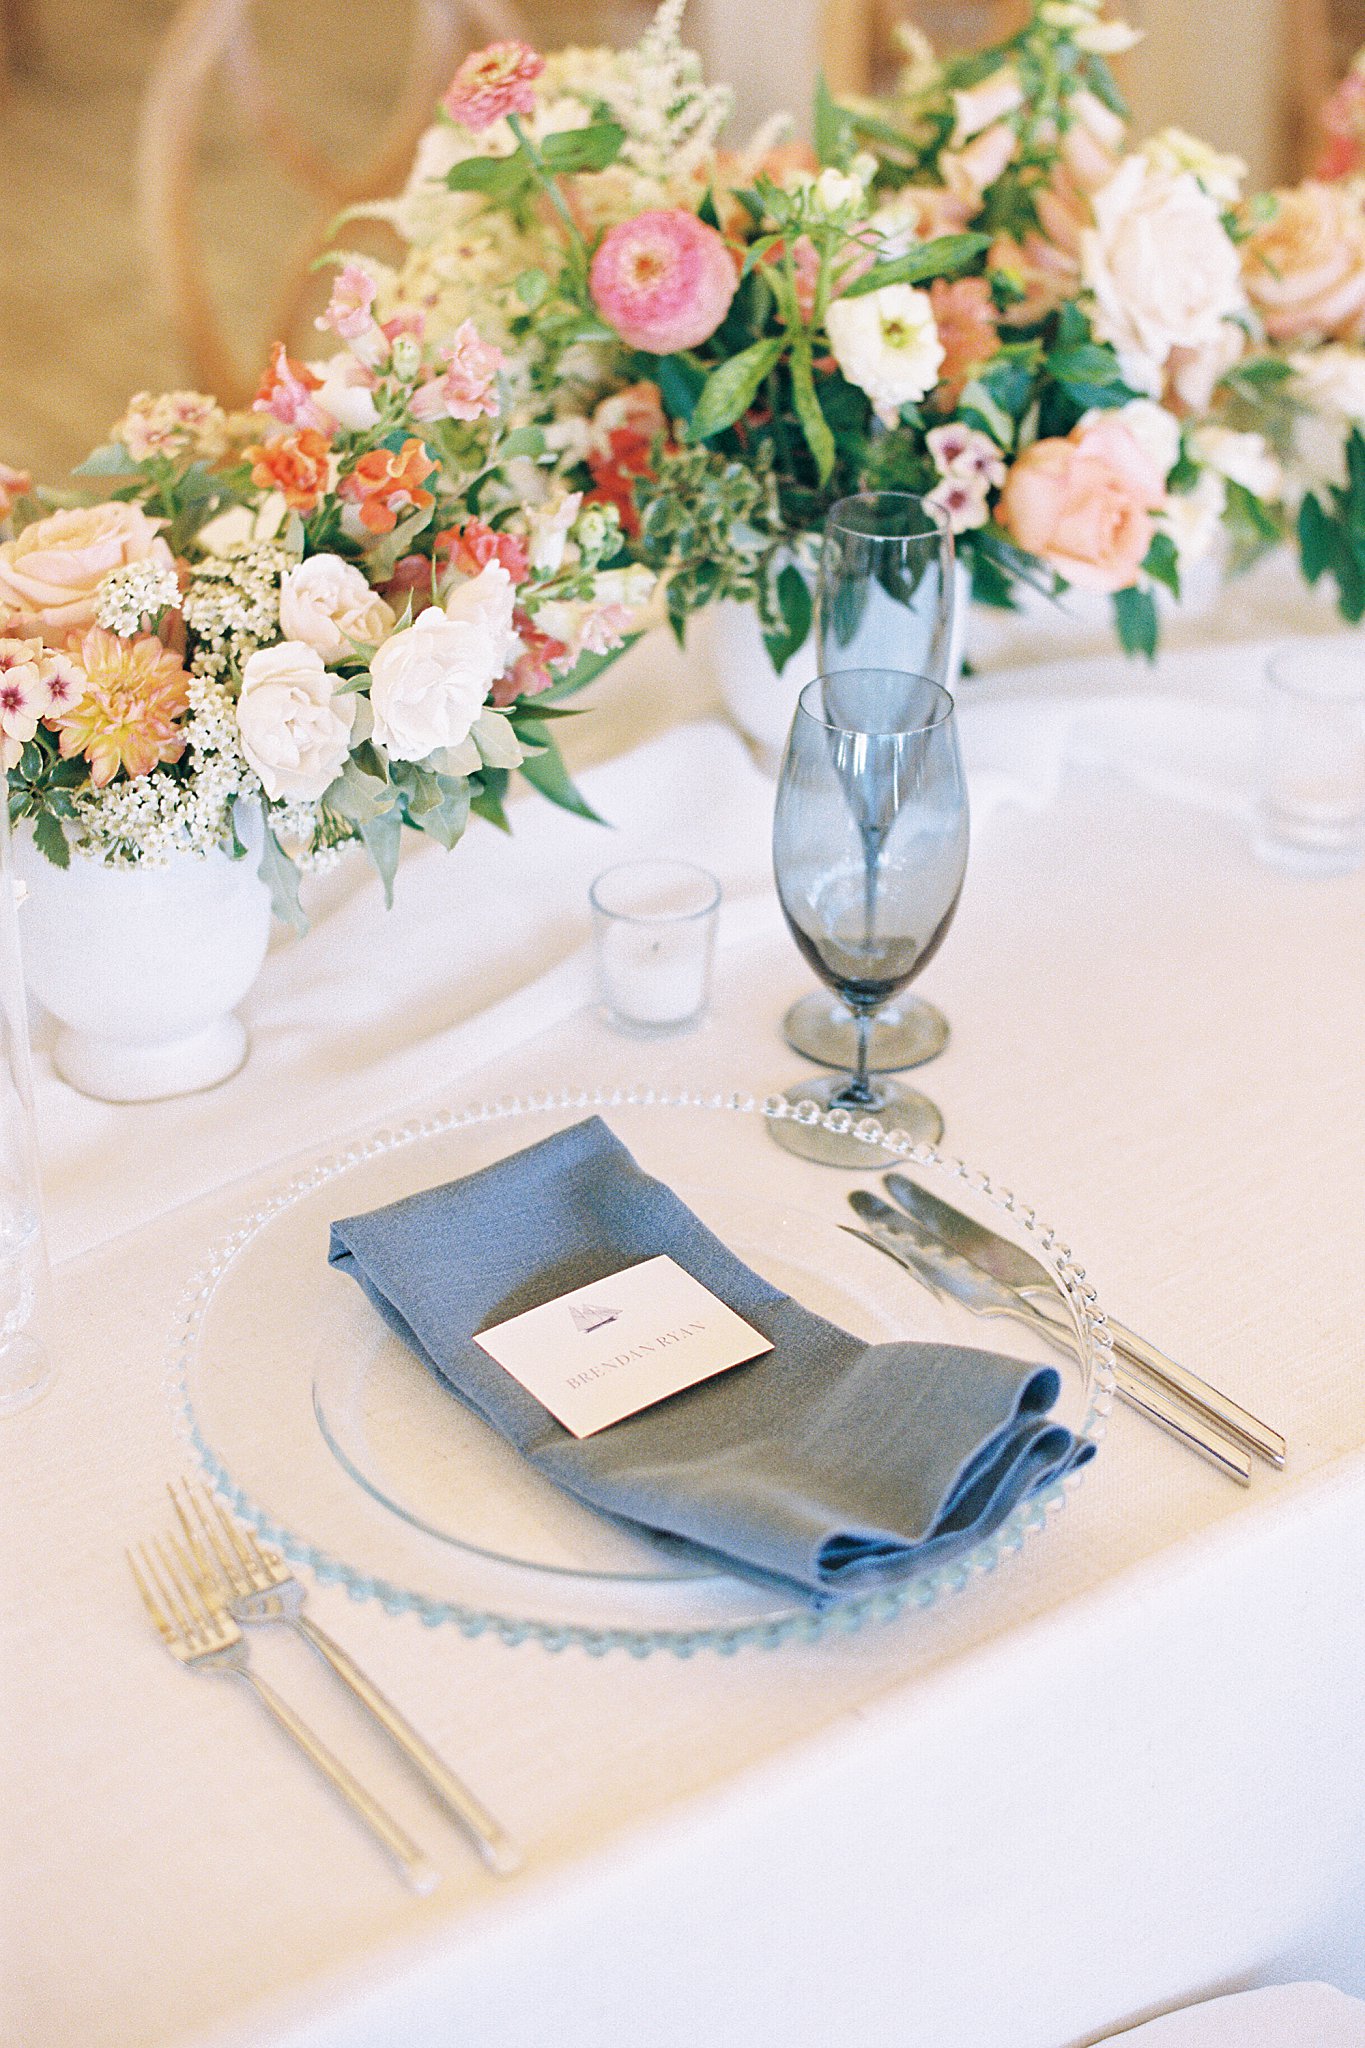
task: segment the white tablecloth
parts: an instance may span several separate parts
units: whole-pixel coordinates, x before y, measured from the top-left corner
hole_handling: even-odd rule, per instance
[[[611,853],[648,845],[707,858],[729,888],[713,1016],[693,1035],[648,1046],[616,1037],[586,1006],[584,885],[608,853],[591,827],[524,807],[511,846],[484,834],[453,859],[410,862],[390,921],[358,869],[328,882],[308,944],[281,943],[248,1005],[254,1059],[220,1091],[179,1105],[101,1109],[45,1075],[40,1086],[59,1270],[59,1383],[42,1404],[0,1426],[6,1618],[3,1666],[4,2038],[31,2047],[411,2048],[856,2042],[859,2048],[1064,2048],[1196,1995],[1275,1974],[1365,1886],[1365,1642],[1355,1597],[1365,1562],[1365,1034],[1361,1028],[1365,877],[1296,885],[1254,866],[1245,848],[1246,700],[1259,657],[1243,648],[1174,654],[1149,681],[1107,660],[995,679],[963,713],[983,824],[956,926],[924,986],[952,1017],[953,1044],[927,1075],[953,1147],[1024,1192],[1081,1252],[1105,1302],[1287,1430],[1291,1467],[1241,1493],[1126,1412],[1068,1511],[1016,1561],[924,1617],[780,1655],[594,1660],[431,1632],[320,1588],[317,1609],[528,1845],[524,1874],[493,1884],[295,1643],[263,1640],[257,1654],[441,1857],[446,1884],[414,1902],[232,1689],[185,1677],[146,1629],[119,1548],[156,1519],[180,1454],[160,1369],[174,1298],[207,1244],[292,1155],[414,1102],[484,1097],[585,1076],[766,1089],[797,1075],[776,1023],[807,978],[776,918],[765,873],[770,790],[715,725],[656,735],[708,704],[697,670],[652,647],[609,687],[593,744],[655,728],[636,760],[591,770],[592,795],[621,822]],[[552,971],[523,987],[528,956]]]

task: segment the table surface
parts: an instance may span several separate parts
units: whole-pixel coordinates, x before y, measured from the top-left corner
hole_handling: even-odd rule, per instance
[[[996,676],[963,711],[970,759],[1034,778],[1036,801],[986,818],[955,927],[924,988],[953,1020],[950,1049],[925,1075],[957,1152],[1025,1194],[1082,1255],[1104,1303],[1286,1430],[1290,1467],[1241,1492],[1126,1411],[1058,1523],[1007,1566],[928,1614],[779,1655],[595,1660],[435,1632],[319,1587],[313,1605],[528,1847],[522,1875],[494,1884],[293,1641],[262,1640],[256,1658],[367,1773],[443,1864],[443,1887],[413,1901],[232,1689],[187,1678],[145,1628],[119,1551],[160,1517],[163,1481],[183,1464],[160,1363],[177,1296],[207,1244],[298,1156],[408,1105],[486,1098],[580,1078],[766,1090],[796,1077],[776,1027],[806,976],[764,895],[768,787],[716,726],[665,731],[711,703],[702,667],[650,642],[609,686],[585,755],[656,732],[643,756],[590,769],[591,789],[620,821],[615,845],[708,854],[728,886],[714,1007],[698,1031],[647,1045],[617,1037],[585,1001],[583,883],[605,860],[587,827],[523,806],[516,839],[409,864],[392,920],[354,869],[317,891],[318,928],[306,946],[280,942],[246,1008],[257,1050],[241,1077],[193,1103],[118,1110],[81,1102],[39,1066],[58,1284],[55,1388],[3,1428],[0,1535],[9,1583],[0,1707],[10,1738],[0,1793],[8,1954],[0,2037],[34,2048],[227,2042],[338,2048],[467,2040],[587,2042],[804,2041],[1062,2048],[1203,1989],[1252,1978],[1362,1873],[1365,1649],[1343,1593],[1365,1562],[1365,1356],[1359,1280],[1365,1243],[1365,876],[1295,884],[1251,862],[1240,780],[1256,649],[1191,648],[1144,677],[1107,658]]]

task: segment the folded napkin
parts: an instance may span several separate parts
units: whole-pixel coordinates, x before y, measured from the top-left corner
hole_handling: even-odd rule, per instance
[[[465,1178],[332,1225],[330,1263],[354,1276],[390,1326],[488,1422],[549,1477],[591,1507],[696,1544],[744,1568],[777,1575],[817,1595],[861,1586],[871,1577],[935,1564],[981,1540],[1024,1497],[1048,1485],[1094,1450],[1047,1415],[1059,1391],[1058,1373],[976,1349],[918,1343],[868,1344],[810,1312],[745,1266],[594,1117]],[[471,1340],[476,1332],[658,1254],[667,1254],[772,1342],[773,1350],[580,1440]]]

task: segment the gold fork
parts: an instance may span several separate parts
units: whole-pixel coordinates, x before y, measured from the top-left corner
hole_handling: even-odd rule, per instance
[[[154,1540],[124,1553],[148,1614],[170,1653],[186,1667],[244,1679],[277,1722],[376,1837],[413,1891],[428,1893],[440,1882],[440,1873],[409,1836],[276,1692],[250,1667],[246,1642],[239,1627],[223,1606],[205,1592],[193,1559],[174,1538]]]
[[[180,1489],[167,1485],[171,1501],[202,1579],[239,1624],[274,1623],[290,1627],[314,1648],[388,1736],[435,1797],[472,1839],[488,1869],[507,1876],[521,1865],[520,1850],[498,1821],[361,1669],[344,1649],[304,1611],[305,1590],[277,1551],[263,1547],[250,1529],[238,1524],[207,1489],[182,1480]]]

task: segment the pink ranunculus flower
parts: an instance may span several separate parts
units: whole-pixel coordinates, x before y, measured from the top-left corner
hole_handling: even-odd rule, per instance
[[[1276,193],[1277,208],[1273,218],[1255,230],[1242,245],[1242,267],[1247,290],[1272,341],[1283,342],[1308,338],[1357,341],[1365,330],[1365,206],[1354,184],[1311,181]]]
[[[469,422],[483,415],[496,417],[501,409],[496,377],[507,361],[501,350],[483,340],[472,320],[466,318],[439,356],[446,366],[442,373],[427,380],[414,391],[409,406],[413,417],[424,422],[446,417]]]
[[[478,133],[510,114],[530,114],[535,104],[534,81],[545,68],[545,59],[525,42],[517,40],[498,41],[464,59],[456,71],[441,104],[451,119]]]
[[[1151,513],[1164,502],[1164,486],[1152,460],[1122,423],[1102,416],[1065,438],[1035,441],[1013,465],[996,511],[1000,523],[1020,547],[1044,560],[1071,585],[1111,593],[1134,584],[1155,532]]]
[[[592,298],[602,316],[629,345],[659,355],[699,345],[712,335],[725,317],[737,287],[736,267],[721,236],[693,214],[680,209],[649,210],[608,230],[593,259],[590,276]]]
[[[99,585],[111,571],[145,559],[171,566],[172,554],[156,525],[139,506],[119,501],[90,507],[61,510],[29,526],[15,539],[0,545],[0,613],[7,609],[38,623],[46,635],[58,638],[93,625]]]

